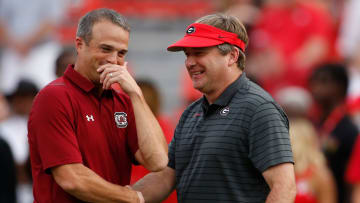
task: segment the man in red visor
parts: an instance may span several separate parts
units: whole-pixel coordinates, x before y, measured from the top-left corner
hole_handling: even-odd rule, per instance
[[[203,17],[187,27],[185,35],[182,39],[168,47],[168,51],[184,51],[186,57],[185,64],[189,75],[195,88],[203,93],[203,97],[188,106],[182,115],[175,131],[174,137],[169,146],[169,164],[164,170],[148,175],[131,187],[142,192],[146,202],[160,202],[176,187],[179,202],[277,202],[293,202],[296,193],[292,153],[289,137],[288,120],[284,112],[268,93],[249,80],[244,72],[245,62],[245,50],[248,42],[248,38],[245,28],[236,18],[222,14],[215,14]]]

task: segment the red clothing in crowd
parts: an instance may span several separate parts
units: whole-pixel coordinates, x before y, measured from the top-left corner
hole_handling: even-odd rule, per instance
[[[284,71],[277,76],[272,75],[262,81],[259,81],[265,89],[271,93],[273,93],[280,88],[292,85],[306,87],[307,79],[312,67],[299,67],[295,59],[298,52],[305,45],[307,41],[313,37],[319,37],[323,39],[331,45],[334,40],[334,27],[331,16],[326,11],[311,4],[297,3],[295,7],[279,6],[269,6],[264,8],[261,13],[259,20],[256,24],[250,37],[251,41],[250,46],[256,52],[269,48],[273,51],[278,51],[284,64]],[[334,50],[333,46],[330,50]]]
[[[312,168],[310,168],[303,173],[304,174],[296,174],[296,182],[297,192],[295,200],[295,203],[315,203],[317,202],[313,189],[311,185],[311,181],[313,174]]]

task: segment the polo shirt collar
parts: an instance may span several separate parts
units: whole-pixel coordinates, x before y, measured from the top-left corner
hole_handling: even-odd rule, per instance
[[[230,84],[214,103],[215,104],[221,106],[226,106],[230,101],[240,87],[246,84],[247,78],[245,72],[244,72],[231,84]]]
[[[64,78],[65,77],[71,81],[86,92],[90,92],[95,86],[92,82],[84,77],[76,71],[74,69],[74,65],[68,65],[68,66],[64,74]]]

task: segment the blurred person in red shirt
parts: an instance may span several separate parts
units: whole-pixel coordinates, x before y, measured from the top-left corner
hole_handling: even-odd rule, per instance
[[[334,28],[332,19],[327,10],[321,8],[315,4],[302,0],[268,0],[264,5],[261,11],[258,20],[255,24],[254,28],[250,35],[251,42],[249,47],[252,51],[248,61],[248,74],[255,78],[262,86],[272,94],[278,89],[282,87],[292,85],[305,87],[309,73],[314,66],[322,62],[326,61],[334,55],[332,45],[334,38]]]

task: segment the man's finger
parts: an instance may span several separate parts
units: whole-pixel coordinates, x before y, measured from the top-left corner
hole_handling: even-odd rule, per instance
[[[126,60],[123,65],[120,66],[123,67],[127,69],[127,66],[128,62]]]

